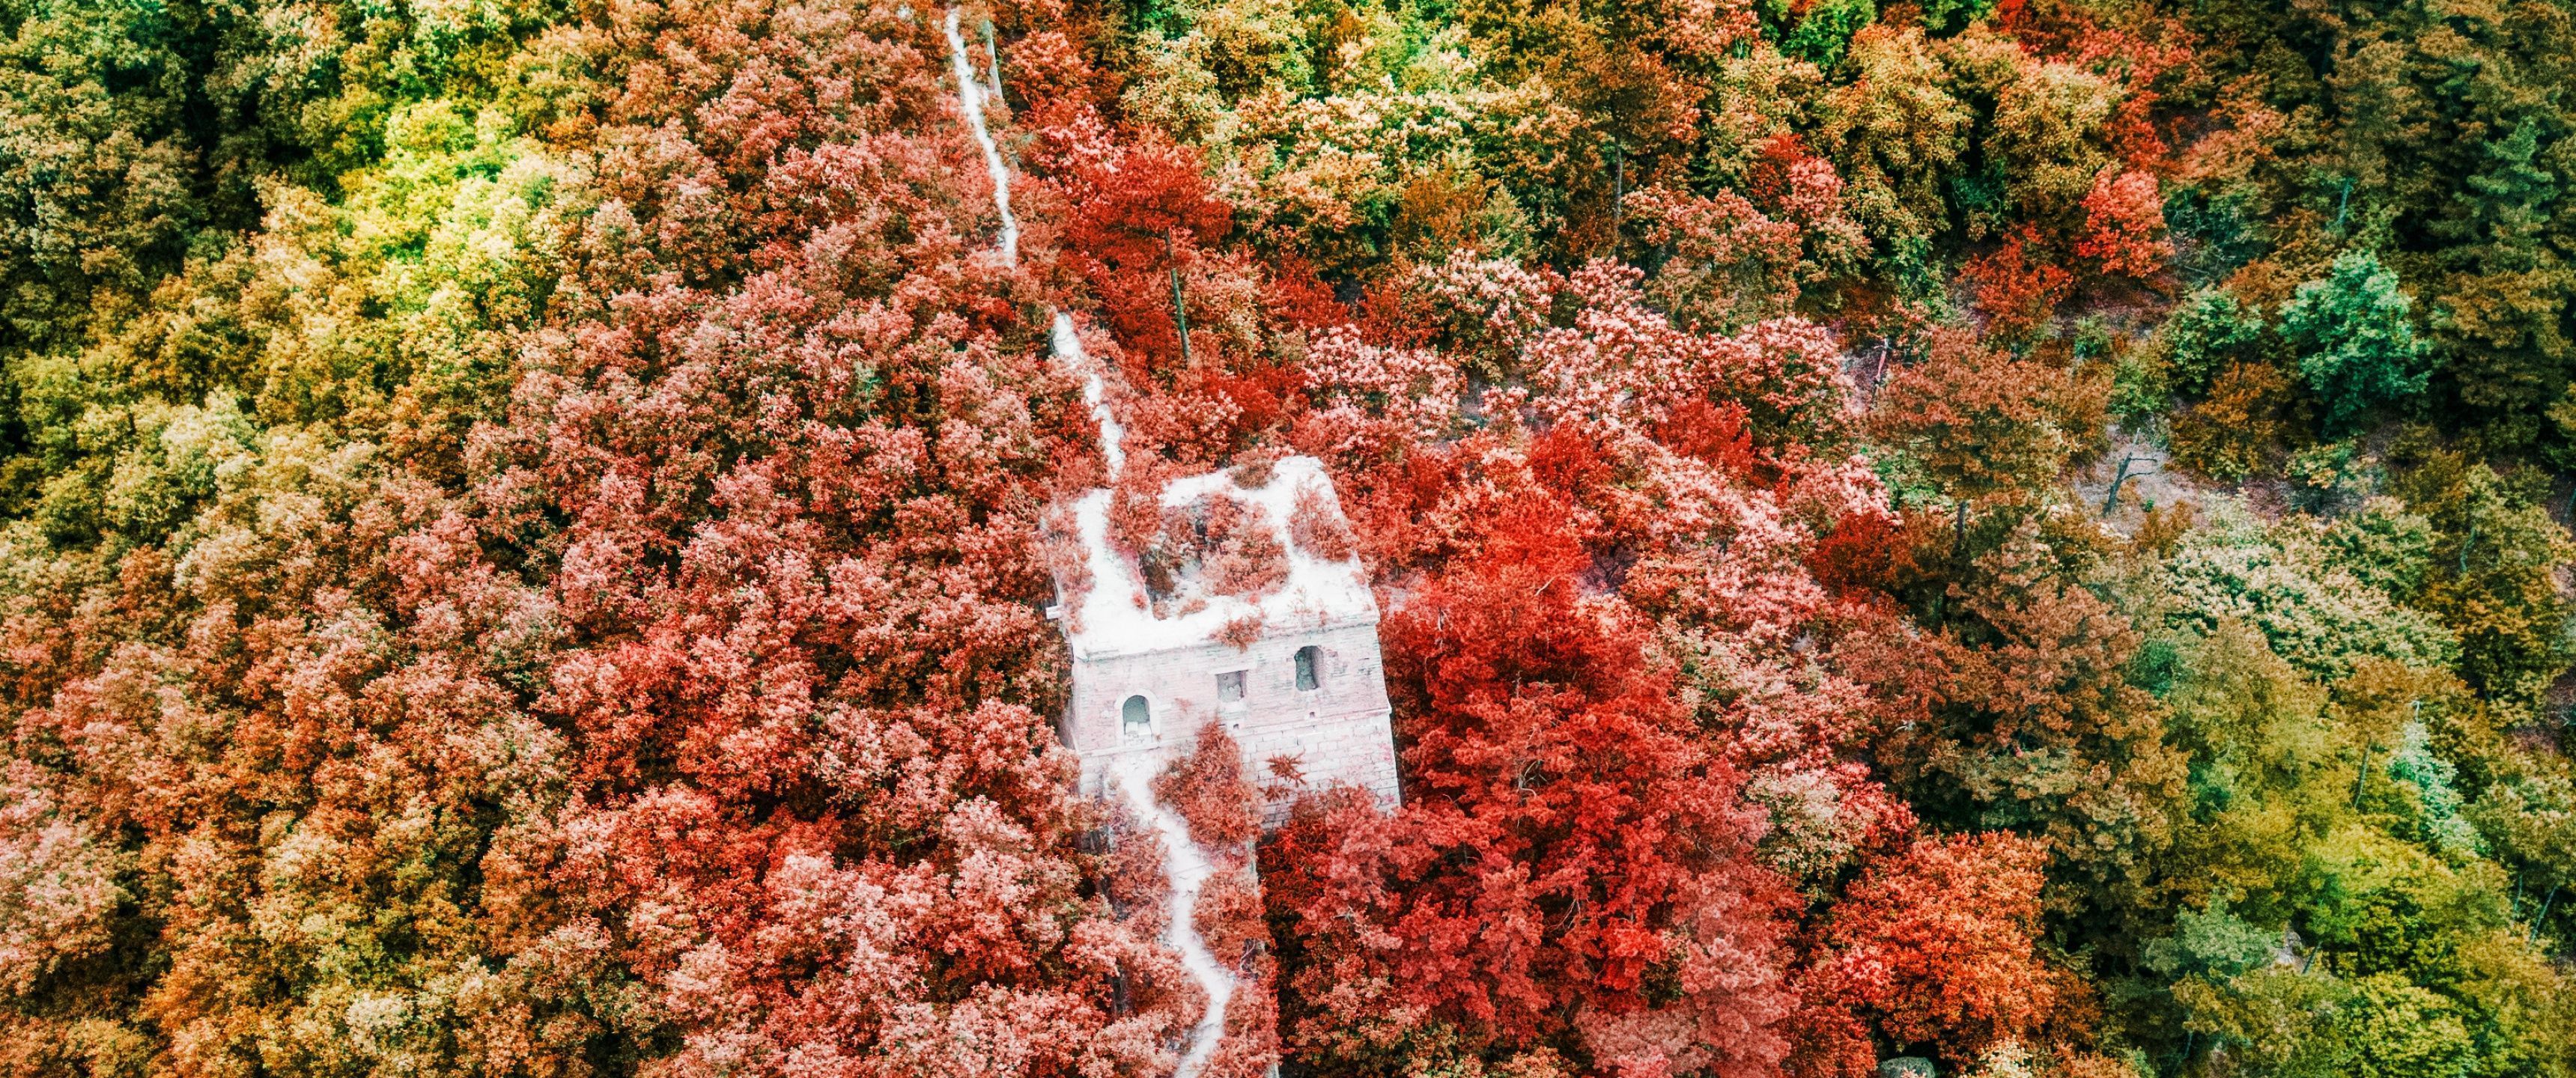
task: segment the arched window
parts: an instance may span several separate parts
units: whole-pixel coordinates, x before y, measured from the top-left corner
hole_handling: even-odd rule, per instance
[[[1298,649],[1294,655],[1296,686],[1299,691],[1317,690],[1320,686],[1321,653],[1318,647],[1311,645]]]
[[[1122,734],[1126,740],[1150,740],[1152,736],[1150,705],[1146,697],[1135,694],[1126,700],[1122,709]]]

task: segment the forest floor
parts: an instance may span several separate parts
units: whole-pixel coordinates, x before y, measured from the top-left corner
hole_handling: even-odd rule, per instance
[[[2171,465],[2169,451],[2151,439],[2122,430],[2113,431],[2110,449],[2076,475],[2072,484],[2080,503],[2096,514],[2104,516],[2108,525],[2126,536],[2141,518],[2139,511],[2166,507],[2182,502],[2204,502],[2214,490]],[[2113,482],[2119,483],[2117,511],[2104,512]]]

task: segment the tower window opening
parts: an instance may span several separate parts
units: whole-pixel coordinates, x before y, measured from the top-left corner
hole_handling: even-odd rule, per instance
[[[1220,672],[1217,676],[1217,693],[1219,702],[1229,704],[1242,702],[1245,696],[1246,676],[1244,671]]]
[[[1311,691],[1320,688],[1320,649],[1310,644],[1297,650],[1294,656],[1296,686],[1299,691]]]
[[[1122,731],[1124,738],[1131,741],[1150,740],[1152,733],[1150,705],[1146,697],[1134,694],[1126,700],[1122,708]]]

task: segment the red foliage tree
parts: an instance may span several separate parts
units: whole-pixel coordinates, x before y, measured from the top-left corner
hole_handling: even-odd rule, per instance
[[[2046,844],[2002,833],[1923,838],[1899,856],[1870,866],[1835,907],[1827,937],[1831,950],[1817,978],[1831,997],[1855,1008],[1898,1044],[1938,1044],[1944,1054],[1964,1062],[1988,1044],[2034,1029],[2053,1002],[2052,976],[2034,948],[2041,908],[2039,896],[2048,855]]]
[[[545,596],[556,636],[529,709],[567,737],[569,795],[558,812],[511,839],[485,901],[547,917],[502,952],[525,979],[579,982],[623,970],[625,997],[586,1005],[618,1035],[667,1043],[676,1069],[840,1067],[860,1073],[1058,1073],[1152,1066],[1184,1016],[1186,982],[1144,924],[1114,916],[1078,842],[1095,817],[1068,794],[1069,763],[1049,727],[1064,675],[1046,648],[1036,516],[1062,463],[1089,455],[1089,422],[1012,292],[1026,286],[985,249],[992,203],[962,138],[907,118],[951,116],[945,54],[893,9],[833,17],[742,5],[617,8],[604,37],[652,44],[600,58],[625,89],[595,131],[603,206],[574,246],[560,328],[538,338],[504,421],[478,429],[471,452],[475,513],[404,548],[422,568],[421,618],[479,578],[482,541],[503,537],[551,564]]]
[[[1060,170],[1065,187],[1067,257],[1105,307],[1110,325],[1131,354],[1152,366],[1129,369],[1130,378],[1143,385],[1156,369],[1178,368],[1182,350],[1178,327],[1188,311],[1175,312],[1174,299],[1187,300],[1186,274],[1211,246],[1221,242],[1231,225],[1229,209],[1211,196],[1196,153],[1167,141],[1151,139],[1136,143],[1109,143],[1104,150],[1070,158],[1070,167]],[[1174,280],[1183,281],[1176,298]]]
[[[2057,264],[2056,256],[2048,251],[2037,229],[2027,223],[2006,236],[1998,247],[1970,261],[1962,272],[1976,284],[1976,303],[1988,316],[1996,333],[2008,335],[2027,331],[2054,316],[2057,305],[2071,293],[2074,275]]]
[[[1728,1075],[1771,1074],[1785,1045],[1771,1027],[1789,1005],[1779,983],[1782,883],[1749,857],[1761,825],[1740,804],[1736,772],[1702,746],[1673,698],[1670,674],[1643,659],[1643,624],[1581,586],[1589,559],[1563,503],[1540,488],[1505,493],[1474,555],[1421,582],[1386,626],[1391,682],[1405,716],[1408,803],[1394,819],[1377,819],[1358,801],[1311,802],[1273,850],[1271,868],[1302,952],[1292,1037],[1309,1053],[1362,1058],[1403,1038],[1414,1024],[1451,1028],[1472,1043],[1507,1048],[1559,1045],[1613,1071],[1705,1070]]]
[[[2079,256],[2098,259],[2103,273],[2143,278],[2154,274],[2171,254],[2171,246],[2164,238],[2163,204],[2156,177],[2145,172],[2104,169],[2083,201],[2087,216],[2086,230],[2074,248]]]

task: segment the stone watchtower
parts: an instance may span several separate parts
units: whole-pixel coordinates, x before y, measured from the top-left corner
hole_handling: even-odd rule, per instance
[[[1059,734],[1081,761],[1081,792],[1100,796],[1109,767],[1138,753],[1168,758],[1188,752],[1204,722],[1217,718],[1244,752],[1247,775],[1266,782],[1271,760],[1286,758],[1310,787],[1344,784],[1367,788],[1387,808],[1399,797],[1377,628],[1379,613],[1330,479],[1313,457],[1288,457],[1267,467],[1215,472],[1172,481],[1161,494],[1162,528],[1144,550],[1129,553],[1109,539],[1109,491],[1092,490],[1073,506],[1079,569],[1058,565],[1059,615],[1072,657],[1072,692]],[[1287,808],[1277,801],[1265,813],[1274,824]]]

